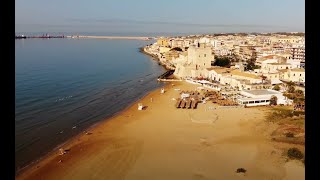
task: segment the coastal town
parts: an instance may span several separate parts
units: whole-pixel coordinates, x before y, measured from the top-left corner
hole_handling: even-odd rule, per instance
[[[304,179],[305,146],[305,56],[304,33],[269,34],[251,34],[240,33],[236,34],[193,35],[182,37],[158,37],[153,44],[140,48],[140,52],[150,55],[157,64],[165,67],[167,71],[152,81],[164,82],[162,87],[154,90],[132,104],[118,114],[97,125],[87,129],[49,153],[47,157],[19,171],[16,179],[141,179],[195,179],[201,178],[212,179],[262,179]],[[79,128],[72,126],[69,131]]]
[[[164,81],[187,81],[187,82],[201,85],[209,89],[217,91],[225,98],[233,101],[237,104],[245,106],[253,106],[268,105],[272,103],[271,97],[277,99],[272,105],[290,105],[295,109],[304,110],[305,74],[305,40],[304,33],[255,33],[251,34],[247,33],[235,33],[233,34],[195,35],[172,37],[159,37],[155,43],[148,45],[143,48],[144,52],[158,59],[160,64],[164,65],[169,71],[166,73],[171,76],[163,76],[157,80]]]
[[[307,94],[318,88],[306,88],[305,70],[312,73],[305,64],[305,51],[309,36],[306,20],[306,2],[302,0],[260,1],[249,0],[151,1],[84,1],[75,3],[67,1],[29,1],[15,0],[15,43],[14,60],[6,59],[14,64],[15,75],[14,92],[14,120],[15,124],[14,157],[10,162],[4,163],[6,168],[0,179],[34,180],[210,180],[305,180],[309,172],[311,177],[318,177],[317,171],[306,172],[306,167],[316,163],[317,148],[306,148],[306,141],[311,142],[316,133],[306,133],[306,122],[315,122],[315,107],[305,107]],[[316,58],[312,54],[313,48],[307,51],[307,59]],[[4,148],[6,156],[14,149]],[[306,114],[314,119],[306,119]],[[6,96],[13,93],[5,92]]]

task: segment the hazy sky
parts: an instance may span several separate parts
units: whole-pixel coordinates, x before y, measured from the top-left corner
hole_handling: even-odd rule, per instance
[[[230,32],[265,32],[288,31],[305,31],[305,0],[15,0],[15,32],[92,32],[108,34],[117,33],[131,34],[134,33],[142,34],[159,33],[207,33]]]

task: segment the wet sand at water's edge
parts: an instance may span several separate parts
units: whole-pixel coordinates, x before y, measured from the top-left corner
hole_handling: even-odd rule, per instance
[[[174,99],[178,98],[180,92],[176,89],[187,90],[194,90],[198,86],[184,82],[174,82],[174,86],[169,85],[165,87],[166,92],[160,95],[160,89],[152,92],[116,116],[88,130],[89,134],[83,133],[61,147],[69,151],[65,154],[60,156],[58,151],[51,154],[46,158],[38,163],[28,168],[17,177],[18,180],[23,179],[67,180],[74,179],[104,179],[132,179],[136,180],[147,179],[184,179],[248,179],[253,180],[304,179],[304,165],[299,161],[287,161],[283,153],[285,148],[292,147],[292,145],[270,141],[270,134],[275,125],[266,124],[264,120],[267,107],[255,108],[220,108],[211,102],[204,104],[199,104],[196,109],[176,109]],[[146,106],[145,110],[137,111],[139,102]],[[237,168],[247,169],[246,173],[236,173]]]

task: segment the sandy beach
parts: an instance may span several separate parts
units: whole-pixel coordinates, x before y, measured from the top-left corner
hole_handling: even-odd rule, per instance
[[[179,96],[180,90],[195,90],[198,85],[190,84],[183,82],[173,82],[174,86],[168,83],[163,94],[158,90],[152,92],[121,113],[89,129],[61,147],[67,151],[65,155],[59,155],[58,151],[52,153],[46,158],[38,163],[33,165],[16,177],[17,180],[38,180],[43,179],[47,180],[96,179],[112,179],[116,180],[125,179],[135,180],[148,179],[158,180],[171,179],[191,179],[218,179],[283,180],[304,179],[304,164],[299,161],[287,160],[283,153],[285,148],[292,147],[302,148],[304,145],[292,145],[271,141],[270,134],[276,127],[271,124],[267,124],[264,120],[267,107],[255,108],[221,108],[211,102],[198,105],[197,109],[179,109],[175,107],[176,100]],[[235,173],[238,168],[245,168],[247,173]],[[143,110],[138,111],[138,102],[147,107]]]

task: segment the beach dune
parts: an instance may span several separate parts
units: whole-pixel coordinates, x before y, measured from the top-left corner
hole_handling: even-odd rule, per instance
[[[180,82],[174,82],[174,87],[169,84],[165,87],[165,93],[161,95],[160,90],[155,90],[116,116],[90,129],[85,133],[81,134],[62,147],[68,150],[65,155],[59,155],[58,151],[52,153],[42,161],[28,168],[16,177],[16,179],[44,179],[48,180],[93,179],[128,179],[133,180],[150,179],[154,180],[173,179],[249,179],[253,180],[260,179],[291,179],[289,169],[299,169],[298,173],[300,178],[304,177],[304,165],[298,162],[291,162],[289,167],[283,155],[282,146],[271,141],[269,137],[269,130],[264,120],[265,111],[258,108],[220,108],[211,102],[204,104],[199,104],[196,109],[177,109],[175,105],[180,92],[175,89],[188,90],[195,90],[197,85]],[[247,173],[235,173],[238,168],[245,168]],[[142,103],[146,108],[140,111],[138,109],[138,103]]]

